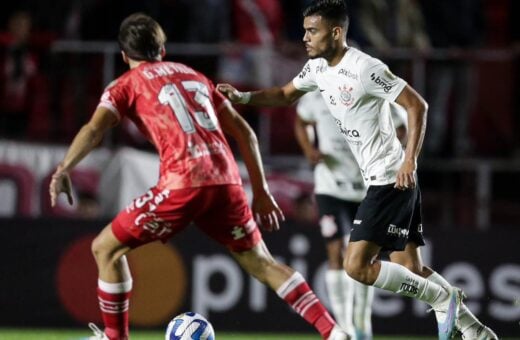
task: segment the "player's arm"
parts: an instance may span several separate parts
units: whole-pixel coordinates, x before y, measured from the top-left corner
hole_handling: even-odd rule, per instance
[[[237,143],[247,169],[252,186],[253,194],[253,201],[252,208],[258,223],[267,230],[278,230],[280,227],[279,220],[284,220],[283,213],[273,198],[270,194],[263,167],[257,138],[254,132],[247,122],[241,117],[228,101],[225,101],[222,106],[219,112],[219,121],[224,132],[234,138]]]
[[[296,88],[291,81],[282,87],[275,87],[249,92],[243,92],[239,91],[230,84],[217,84],[217,90],[218,90],[234,103],[253,105],[258,106],[288,106],[292,104],[307,92],[296,89]]]
[[[402,91],[396,99],[396,103],[402,106],[407,111],[408,123],[408,138],[405,153],[405,159],[403,164],[397,175],[395,187],[399,189],[403,189],[410,188],[415,186],[415,172],[417,168],[417,161],[422,145],[426,129],[426,121],[428,105],[424,99],[410,86],[406,85]]]
[[[100,143],[106,131],[118,123],[118,118],[113,112],[106,108],[102,107],[98,107],[89,122],[82,127],[73,140],[62,162],[58,165],[56,170],[52,177],[49,190],[51,198],[51,205],[55,206],[58,195],[62,192],[66,194],[70,204],[72,204],[72,191],[69,173],[74,167]]]
[[[295,119],[294,130],[297,141],[301,148],[305,156],[311,165],[315,166],[317,164],[323,159],[323,155],[321,153],[314,145],[309,134],[309,128],[314,126],[314,123],[302,119],[298,114]]]

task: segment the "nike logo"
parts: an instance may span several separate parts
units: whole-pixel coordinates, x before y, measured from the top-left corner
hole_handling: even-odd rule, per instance
[[[323,89],[319,89],[320,92],[324,92],[326,90]]]

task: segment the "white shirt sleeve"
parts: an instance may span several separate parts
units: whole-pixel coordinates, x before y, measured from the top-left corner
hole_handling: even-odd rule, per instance
[[[315,77],[315,73],[313,72],[313,68],[311,65],[311,59],[305,65],[301,71],[293,80],[293,84],[296,89],[307,92],[313,91],[318,88]]]
[[[394,102],[407,84],[404,80],[398,77],[391,72],[386,65],[377,59],[374,58],[365,64],[361,71],[361,82],[366,92],[371,95],[382,98],[391,102]]]

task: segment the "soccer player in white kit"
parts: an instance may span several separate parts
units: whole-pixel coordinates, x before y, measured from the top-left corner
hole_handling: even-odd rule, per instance
[[[220,84],[217,88],[233,102],[262,106],[282,106],[292,104],[305,93],[316,90],[320,91],[345,140],[349,145],[358,163],[368,191],[357,212],[343,265],[348,275],[359,282],[418,299],[431,305],[436,314],[439,339],[449,339],[459,330],[465,339],[497,339],[496,335],[476,319],[463,303],[461,290],[450,285],[442,276],[423,264],[419,247],[424,245],[421,210],[421,199],[416,175],[417,161],[425,133],[427,104],[423,98],[403,80],[392,73],[383,62],[347,45],[346,40],[348,21],[346,6],[342,0],[315,0],[303,12],[305,34],[303,38],[309,58],[302,70],[293,80],[284,86],[249,92],[241,92],[228,84]],[[400,146],[390,114],[393,105],[399,105],[407,111],[408,121],[408,142],[405,150]],[[390,251],[390,261],[382,261],[377,258],[381,251]]]
[[[356,161],[348,145],[339,131],[333,117],[319,91],[314,91],[303,96],[298,102],[296,110],[297,114],[294,125],[295,134],[304,154],[314,170],[314,191],[319,213],[319,221],[321,233],[325,241],[328,260],[328,268],[325,278],[329,300],[336,319],[344,329],[356,334],[357,340],[372,340],[372,330],[371,317],[373,294],[373,287],[362,284],[348,277],[342,268],[343,254],[359,204],[366,195],[366,189]],[[400,140],[403,144],[406,137],[406,111],[396,106],[391,115]]]

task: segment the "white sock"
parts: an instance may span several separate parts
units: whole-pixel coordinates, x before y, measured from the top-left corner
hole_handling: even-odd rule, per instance
[[[461,304],[460,308],[459,317],[457,323],[459,330],[465,337],[472,338],[472,332],[476,332],[481,325],[480,321],[475,317],[465,304]],[[449,282],[444,279],[441,275],[434,271],[427,279],[440,285],[447,287],[451,286]]]
[[[440,285],[432,281],[428,280],[413,273],[403,266],[398,264],[386,261],[381,261],[381,268],[377,278],[373,285],[373,286],[397,293],[401,295],[416,298],[429,304],[434,308],[440,303],[446,300],[449,296],[446,290]]]
[[[325,278],[329,300],[331,304],[332,310],[336,320],[343,329],[348,332],[354,332],[352,311],[353,307],[353,297],[354,293],[353,280],[346,274],[344,270],[333,270],[329,269],[326,273]]]
[[[368,286],[356,281],[354,283],[354,318],[353,318],[355,327],[359,330],[364,334],[368,335],[372,335],[372,325],[371,320],[372,308],[372,304],[374,293],[374,289],[372,286]]]

